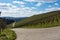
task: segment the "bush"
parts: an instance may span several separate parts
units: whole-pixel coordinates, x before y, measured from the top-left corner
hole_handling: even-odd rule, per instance
[[[0,40],[15,40],[16,39],[16,35],[14,31],[7,29],[6,29],[1,33],[0,38]]]

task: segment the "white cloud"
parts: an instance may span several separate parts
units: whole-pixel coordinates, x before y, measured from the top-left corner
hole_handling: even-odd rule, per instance
[[[56,2],[58,0],[26,0],[24,1],[31,2]]]
[[[43,2],[56,2],[58,0],[38,0],[36,1]]]
[[[50,7],[52,8],[47,8],[46,7],[45,12],[47,12],[53,11],[60,10],[60,8],[54,7]]]
[[[60,4],[56,3],[54,4],[57,6]]]
[[[20,9],[16,7],[16,6],[9,3],[0,3],[0,10],[2,13],[1,17],[2,16],[10,16],[18,11]],[[11,15],[9,15],[10,13]]]
[[[36,0],[26,0],[24,1],[30,2],[34,2]]]
[[[0,3],[0,5],[10,5],[12,4],[6,3]]]
[[[35,7],[31,7],[31,9],[38,9]]]
[[[41,6],[43,4],[39,2],[35,5],[37,6]]]
[[[24,4],[26,4],[24,2],[20,1],[13,1],[13,3]]]
[[[8,3],[9,4],[1,3],[0,4],[1,4],[0,6],[0,11],[2,12],[1,17],[6,17],[4,16],[9,17],[22,17],[31,16],[35,14],[35,12],[33,12],[31,8],[27,7],[25,7],[19,8],[13,5]],[[1,6],[4,6],[2,8]],[[3,8],[4,8],[6,9],[4,10]],[[33,8],[34,8],[34,7],[33,6]],[[36,13],[37,13],[37,12],[36,11]]]
[[[21,1],[13,1],[14,4],[18,3],[17,4],[21,6],[19,7],[24,7],[25,2]]]

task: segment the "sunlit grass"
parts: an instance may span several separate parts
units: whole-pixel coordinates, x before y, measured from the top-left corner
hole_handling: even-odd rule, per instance
[[[16,36],[15,32],[9,29],[5,29],[2,33],[1,31],[0,37],[0,40],[15,40]]]

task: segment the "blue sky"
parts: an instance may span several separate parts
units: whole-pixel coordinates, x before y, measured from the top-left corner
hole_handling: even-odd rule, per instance
[[[60,0],[0,0],[0,11],[2,12],[1,17],[28,17],[34,15],[43,13],[52,11],[56,10],[60,10]]]

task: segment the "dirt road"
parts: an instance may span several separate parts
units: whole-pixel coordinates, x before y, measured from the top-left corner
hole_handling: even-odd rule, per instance
[[[22,28],[18,28],[12,29],[16,32],[17,36],[17,39],[15,40],[60,40],[60,27],[54,27],[52,28],[44,28],[34,29],[30,29]]]

